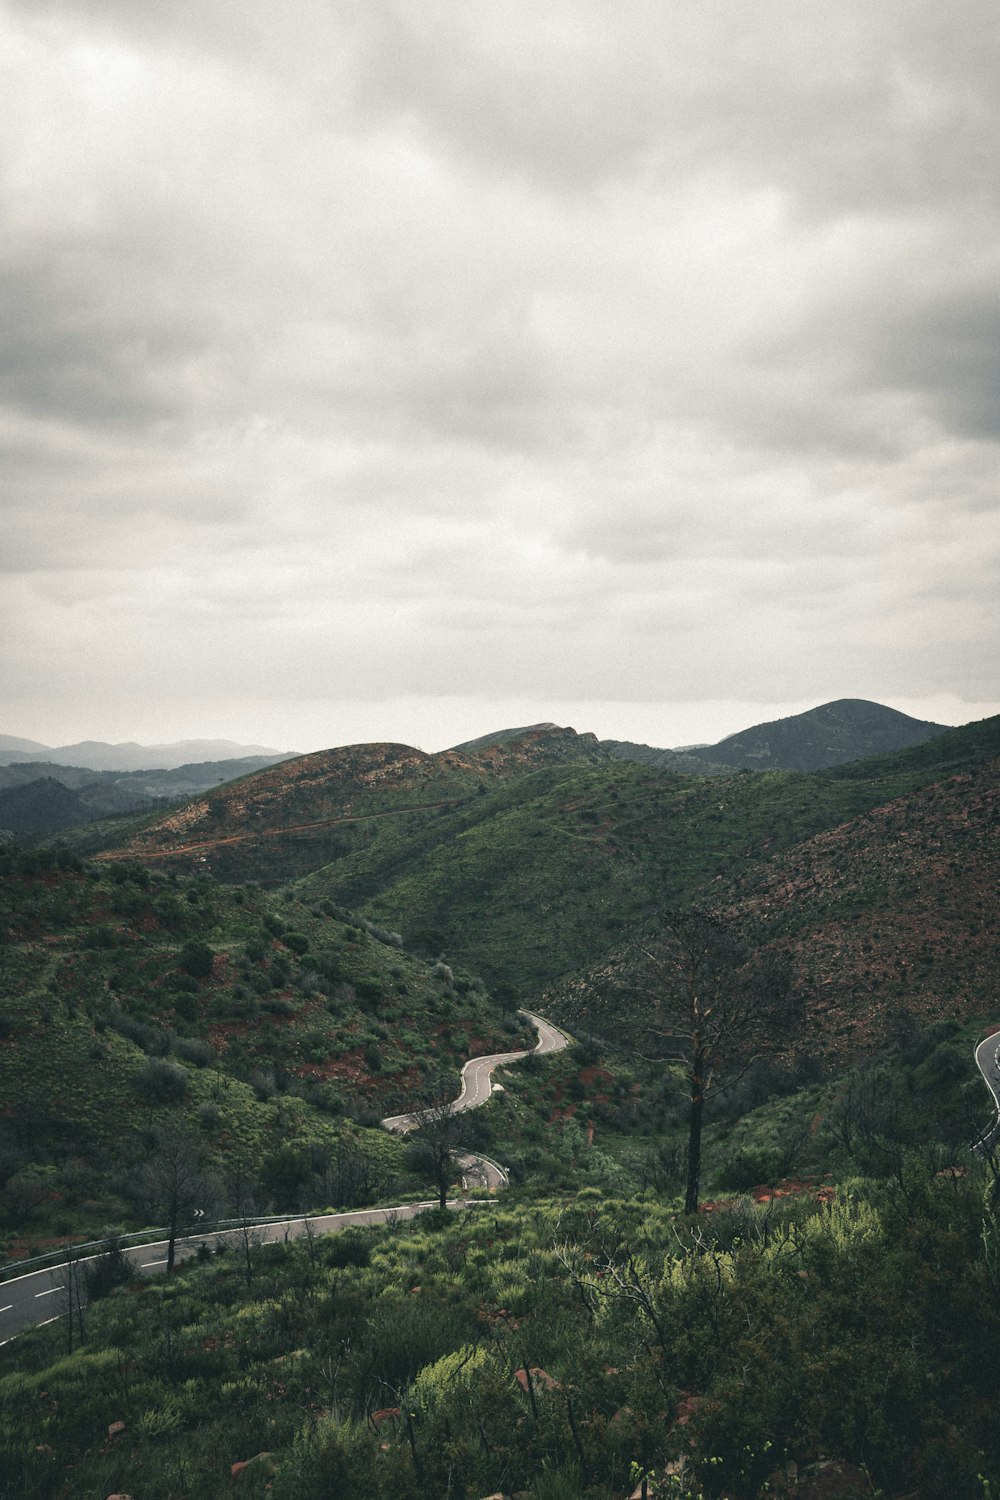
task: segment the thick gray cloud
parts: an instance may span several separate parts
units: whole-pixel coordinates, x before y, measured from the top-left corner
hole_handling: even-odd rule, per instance
[[[997,710],[998,187],[1000,19],[991,0],[965,0],[946,14],[925,0],[852,1],[820,13],[789,0],[760,7],[567,0],[465,7],[448,0],[293,0],[279,11],[259,0],[0,0],[0,75],[7,127],[0,153],[0,467],[4,512],[2,616],[8,732],[54,740],[223,734],[302,747],[386,735],[442,744],[511,721],[550,717],[663,744],[709,737],[837,695],[866,696],[953,721]]]

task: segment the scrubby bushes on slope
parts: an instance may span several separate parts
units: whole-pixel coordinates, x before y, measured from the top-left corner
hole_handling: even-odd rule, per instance
[[[603,1201],[590,1191],[567,1203],[472,1211],[458,1217],[283,1246],[185,1272],[141,1291],[114,1295],[88,1314],[88,1344],[70,1361],[58,1357],[59,1327],[42,1330],[0,1353],[0,1464],[17,1492],[41,1498],[63,1492],[70,1472],[75,1493],[139,1492],[148,1500],[212,1500],[226,1489],[232,1464],[267,1453],[240,1481],[251,1495],[268,1486],[273,1500],[317,1500],[335,1493],[397,1500],[524,1491],[534,1500],[562,1491],[583,1500],[628,1494],[640,1477],[651,1474],[649,1495],[753,1496],[790,1492],[788,1474],[831,1459],[852,1466],[861,1493],[982,1498],[1000,1477],[999,1374],[994,1356],[1000,1334],[1000,1233],[981,1181],[914,1174],[905,1191],[858,1182],[829,1203],[761,1210],[741,1199],[694,1224],[649,1203]]]

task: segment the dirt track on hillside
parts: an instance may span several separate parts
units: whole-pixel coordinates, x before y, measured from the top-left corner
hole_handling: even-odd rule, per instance
[[[100,852],[91,857],[96,861],[159,859],[199,853],[207,850],[264,838],[273,838],[340,825],[456,806],[467,799],[453,798],[431,803],[419,804],[362,814],[342,815],[301,824],[256,830],[199,840],[190,843],[155,850],[128,848]]]

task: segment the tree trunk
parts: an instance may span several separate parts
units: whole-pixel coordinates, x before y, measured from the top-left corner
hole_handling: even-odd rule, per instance
[[[176,1193],[172,1193],[169,1205],[168,1246],[166,1273],[170,1275],[174,1268],[176,1239],[178,1230],[179,1205]]]
[[[704,1056],[699,1048],[693,1055],[690,1082],[690,1104],[687,1183],[685,1202],[685,1214],[696,1214],[698,1210],[700,1183],[701,1143],[704,1101]]]

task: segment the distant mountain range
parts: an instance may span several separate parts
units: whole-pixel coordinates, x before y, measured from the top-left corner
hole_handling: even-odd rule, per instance
[[[979,1016],[998,946],[988,907],[998,860],[994,824],[1000,773],[1000,717],[929,736],[930,726],[869,704],[848,703],[761,729],[749,752],[766,751],[761,773],[731,766],[713,776],[617,758],[592,735],[545,724],[483,736],[477,746],[429,754],[396,743],[344,747],[294,759],[202,794],[166,815],[76,846],[113,862],[123,857],[155,869],[273,887],[288,881],[311,909],[352,909],[402,936],[406,949],[461,965],[524,1000],[539,996],[570,1025],[616,1035],[629,1017],[604,1015],[589,976],[663,911],[701,901],[738,913],[793,967],[821,1052],[848,1058],[874,1046],[895,1013],[907,1009],[920,1018]],[[774,757],[843,756],[852,719],[866,749],[905,734],[911,744],[809,772],[776,768]]]
[[[14,837],[43,837],[96,820],[143,812],[202,793],[210,788],[255,773],[275,763],[273,755],[187,764],[175,768],[126,772],[94,770],[42,761],[0,764],[0,843],[4,833]]]
[[[864,700],[840,699],[800,714],[736,732],[717,743],[664,749],[624,740],[606,739],[598,742],[613,758],[703,774],[724,769],[777,769],[811,771],[912,745],[945,732],[950,726],[918,720],[880,704]],[[20,737],[0,734],[0,765],[39,763],[99,771],[169,770],[209,763],[255,760],[263,766],[296,757],[299,753],[217,739],[193,740],[154,745],[87,741],[56,747]],[[455,752],[473,752],[510,741],[556,735],[572,736],[574,731],[549,722],[494,731],[452,747]]]
[[[310,806],[310,817],[329,818],[332,798],[339,812],[348,816],[366,803],[374,787],[381,797],[394,782],[400,796],[425,804],[430,784],[444,797],[467,794],[471,783],[564,761],[626,761],[683,775],[731,776],[741,770],[812,772],[913,746],[946,732],[948,727],[913,718],[879,704],[848,698],[731,735],[714,745],[665,750],[625,741],[605,740],[548,722],[494,731],[431,756],[404,745],[347,746],[302,756],[220,740],[187,741],[155,746],[86,742],[54,749],[10,736],[0,736],[0,828],[10,836],[42,837],[103,818],[152,810],[158,802],[191,798],[273,766],[294,763],[273,779],[271,812],[277,825],[302,821],[287,805]],[[184,813],[184,826],[204,837],[204,803],[200,814],[192,806]],[[212,832],[222,804],[216,796],[211,816]],[[357,782],[348,796],[342,780]]]
[[[43,762],[100,771],[126,771],[172,769],[197,763],[228,761],[253,757],[271,763],[297,754],[256,745],[242,745],[225,739],[193,740],[146,746],[131,741],[115,744],[97,741],[85,741],[57,747],[10,735],[0,735],[0,765],[30,762]]]

